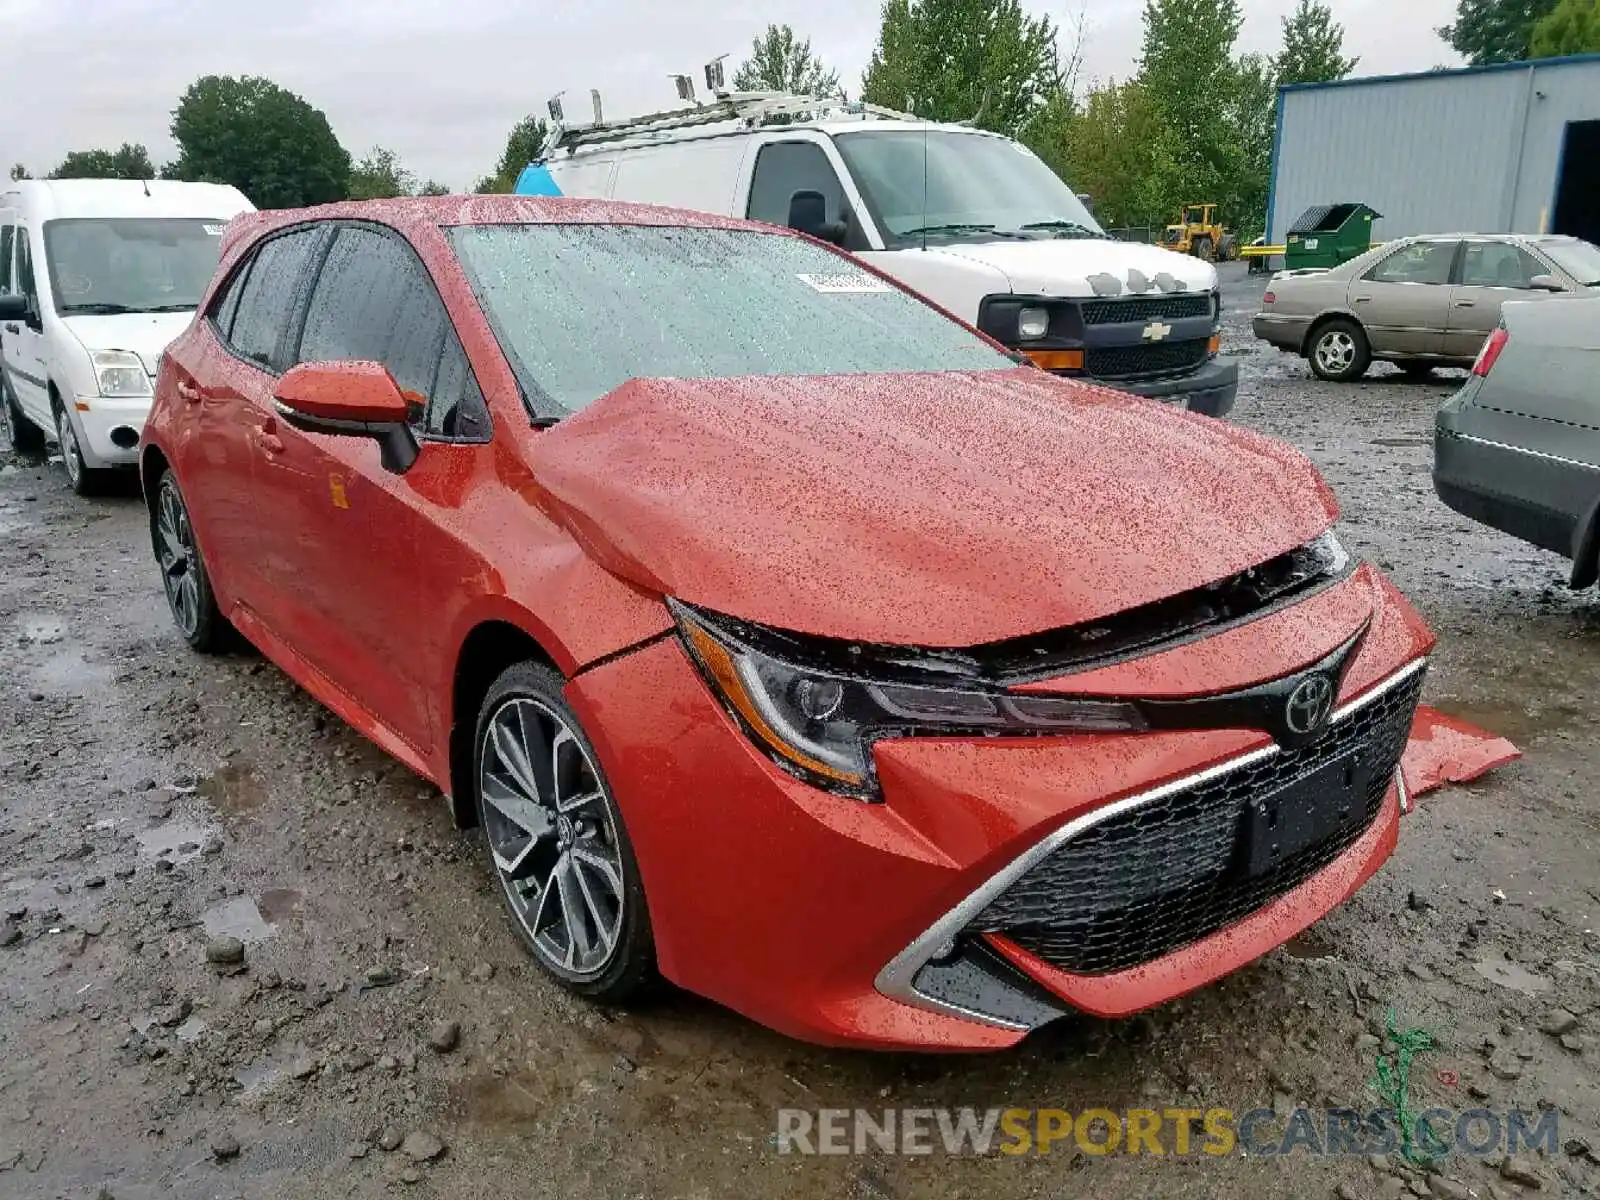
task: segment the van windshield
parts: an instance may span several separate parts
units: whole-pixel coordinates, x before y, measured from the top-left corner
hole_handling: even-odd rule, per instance
[[[926,229],[928,238],[1008,237],[1012,238],[1105,237],[1104,231],[1074,192],[1031,151],[1008,139],[992,135],[935,130],[898,129],[835,134],[835,144],[891,249],[920,244]]]
[[[449,235],[476,295],[538,419],[572,414],[634,378],[704,379],[762,375],[832,376],[849,374],[997,370],[1015,368],[1014,360],[965,327],[843,256],[793,236],[749,230],[592,224],[455,226]]]
[[[50,220],[42,228],[55,311],[63,315],[102,313],[191,311],[196,308],[218,265],[225,219],[193,218],[86,218]]]

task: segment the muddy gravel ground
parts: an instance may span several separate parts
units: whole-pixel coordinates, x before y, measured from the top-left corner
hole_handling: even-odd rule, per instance
[[[607,1012],[563,996],[527,960],[502,914],[475,836],[452,831],[438,793],[362,741],[257,656],[193,656],[172,629],[149,555],[145,515],[134,491],[86,502],[70,496],[57,465],[0,455],[0,1198],[18,1198],[582,1197],[1469,1196],[1600,1193],[1600,801],[1600,599],[1566,592],[1564,562],[1453,516],[1431,494],[1432,415],[1460,376],[1414,385],[1382,366],[1361,386],[1321,385],[1296,360],[1256,347],[1247,330],[1261,284],[1229,268],[1229,353],[1241,356],[1245,382],[1235,419],[1303,447],[1342,496],[1346,542],[1393,573],[1440,634],[1428,699],[1518,742],[1526,759],[1472,786],[1437,792],[1405,823],[1399,854],[1361,894],[1301,938],[1220,984],[1131,1022],[1061,1022],[1001,1056],[952,1058],[848,1053],[797,1045],[694,998],[670,993],[642,1013]],[[1050,1155],[786,1157],[774,1144],[779,1108],[1266,1108],[1379,1106],[1371,1087],[1392,1009],[1398,1029],[1428,1031],[1438,1043],[1410,1066],[1415,1107],[1554,1110],[1560,1127],[1555,1153],[1451,1157],[1430,1175],[1389,1157],[1089,1156],[1063,1141]],[[233,938],[244,962],[208,963]]]

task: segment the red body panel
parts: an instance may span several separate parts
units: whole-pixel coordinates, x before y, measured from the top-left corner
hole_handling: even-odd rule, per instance
[[[733,722],[674,636],[667,595],[791,631],[914,646],[969,646],[1092,620],[1235,574],[1317,537],[1335,517],[1327,487],[1295,450],[1231,427],[1021,369],[980,375],[632,382],[547,432],[531,429],[513,377],[441,229],[456,222],[585,221],[737,225],[663,210],[505,198],[451,199],[250,215],[231,224],[220,280],[265,232],[308,219],[343,216],[392,225],[413,243],[439,288],[487,401],[494,433],[488,444],[425,442],[409,471],[385,472],[374,442],[293,430],[272,408],[275,376],[228,353],[203,318],[172,344],[145,439],[176,470],[223,612],[310,692],[414,770],[451,789],[451,739],[457,666],[470,634],[490,622],[530,636],[569,680],[567,695],[594,745],[636,848],[663,973],[679,983],[800,1038],[881,1047],[985,1049],[1013,1044],[1022,1033],[892,998],[877,989],[883,968],[997,872],[1075,818],[1265,746],[1269,735],[1251,730],[887,740],[874,747],[881,804],[823,791],[784,772]],[[1028,690],[1171,699],[1241,689],[1303,671],[1365,630],[1343,682],[1347,700],[1427,654],[1433,638],[1379,572],[1366,566],[1336,586],[1246,624],[1100,669],[1031,684]],[[1280,943],[1348,896],[1393,850],[1398,810],[1392,793],[1378,822],[1335,863],[1247,920],[1130,973],[1084,979],[1057,972],[1001,939],[996,946],[1022,970],[1077,1007],[1108,1015],[1131,1012],[1206,983]]]

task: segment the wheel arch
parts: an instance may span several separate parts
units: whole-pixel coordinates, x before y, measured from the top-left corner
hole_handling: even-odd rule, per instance
[[[447,749],[451,816],[457,828],[466,829],[478,825],[478,815],[472,799],[475,736],[479,709],[495,680],[506,668],[518,662],[532,660],[552,668],[567,679],[571,676],[541,640],[523,625],[499,616],[480,621],[466,633],[456,654],[450,682],[449,732]]]
[[[146,508],[153,516],[156,502],[160,478],[164,472],[170,469],[171,464],[166,454],[159,445],[147,442],[141,450],[139,463],[140,487]]]
[[[1351,311],[1340,309],[1324,311],[1314,319],[1308,328],[1299,351],[1303,357],[1309,357],[1317,337],[1329,325],[1338,321],[1344,321],[1355,325],[1366,339],[1370,350],[1371,338],[1363,322]]]

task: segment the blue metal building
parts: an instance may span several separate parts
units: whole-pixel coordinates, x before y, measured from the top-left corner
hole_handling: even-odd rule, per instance
[[[1384,215],[1375,232],[1381,240],[1428,232],[1568,232],[1600,243],[1600,54],[1485,67],[1284,87],[1280,90],[1268,215],[1269,243],[1281,245],[1296,216],[1312,206],[1362,201]]]

